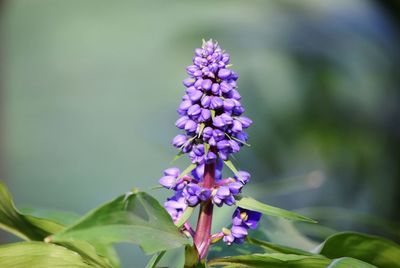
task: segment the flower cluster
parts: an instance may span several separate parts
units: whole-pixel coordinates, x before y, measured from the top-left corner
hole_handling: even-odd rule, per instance
[[[218,43],[211,41],[203,42],[202,48],[196,49],[193,64],[186,68],[189,77],[182,81],[187,90],[177,111],[180,117],[175,124],[178,128],[184,130],[184,134],[180,134],[173,138],[172,144],[180,150],[180,154],[188,154],[194,168],[189,172],[182,173],[177,167],[169,168],[164,171],[164,176],[158,181],[163,187],[174,191],[174,195],[165,201],[164,206],[174,221],[178,221],[188,207],[194,207],[201,203],[208,202],[220,207],[224,204],[230,206],[236,203],[235,196],[239,194],[244,186],[250,179],[250,174],[245,171],[238,171],[236,176],[222,179],[223,161],[227,161],[230,155],[238,152],[248,139],[247,134],[243,131],[252,124],[252,120],[242,115],[245,111],[240,102],[241,97],[236,89],[238,76],[235,72],[229,69],[230,56],[219,47]],[[255,227],[261,215],[257,212],[250,211],[237,208],[233,216],[231,229],[225,229],[217,235],[229,245],[233,243],[242,243],[247,233],[247,229]],[[205,166],[212,166],[213,172],[212,183],[204,184]]]
[[[232,178],[221,179],[222,169],[223,167],[222,162],[220,159],[216,162],[220,163],[216,167],[216,184],[210,189],[203,187],[203,183],[202,181],[204,166],[199,166],[191,172],[191,175],[180,176],[181,174],[180,170],[175,167],[169,168],[164,171],[164,176],[159,179],[159,182],[164,188],[174,190],[175,194],[166,201],[164,205],[167,210],[170,214],[174,221],[178,220],[185,209],[189,206],[193,207],[204,201],[211,199],[214,204],[220,207],[224,204],[231,206],[236,203],[234,196],[240,193],[242,188],[250,179],[250,174],[245,171],[239,171],[240,177],[236,176]]]
[[[240,102],[241,97],[237,90],[236,80],[238,79],[238,75],[233,71],[229,69],[230,56],[221,49],[217,43],[210,40],[204,43],[202,48],[196,49],[193,59],[193,64],[185,68],[189,76],[182,82],[186,88],[186,93],[183,97],[178,109],[180,117],[175,124],[178,128],[184,130],[186,134],[179,134],[172,140],[172,144],[181,150],[185,153],[189,153],[190,158],[193,163],[202,164],[213,161],[217,158],[217,154],[222,160],[227,160],[232,153],[237,153],[242,145],[246,143],[248,137],[244,130],[250,126],[252,122],[249,118],[242,116],[244,109]],[[216,148],[216,151],[206,151],[204,143]]]

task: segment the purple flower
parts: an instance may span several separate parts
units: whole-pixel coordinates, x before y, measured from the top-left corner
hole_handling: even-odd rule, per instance
[[[172,176],[162,176],[164,177],[160,178],[159,183],[164,187],[168,189],[171,189],[175,187],[176,185],[176,178]]]
[[[232,222],[234,226],[244,226],[247,228],[252,229],[256,229],[257,225],[261,218],[262,214],[258,212],[249,210],[239,207],[235,210],[235,211],[232,217]]]
[[[220,69],[218,73],[218,77],[222,79],[226,79],[227,78],[231,75],[231,71],[228,69]]]
[[[229,188],[230,192],[234,195],[236,195],[241,192],[242,187],[243,189],[243,184],[239,182],[232,182],[234,183],[230,183],[227,185]]]
[[[189,119],[189,117],[185,116],[180,117],[175,123],[175,126],[181,129],[184,129],[185,127],[185,125]]]
[[[241,171],[233,178],[222,179],[223,161],[228,160],[231,154],[237,153],[248,139],[245,130],[252,124],[252,120],[242,115],[245,110],[240,101],[241,97],[237,89],[238,74],[229,68],[230,56],[221,49],[217,42],[209,40],[200,48],[195,49],[191,64],[186,69],[188,76],[182,82],[186,89],[177,111],[180,116],[175,124],[183,133],[175,136],[171,143],[182,152],[188,155],[195,168],[187,175],[180,177],[181,173],[178,168],[172,167],[165,170],[163,175],[158,182],[164,187],[175,191],[174,195],[165,201],[164,206],[175,223],[189,206],[194,207],[200,203],[210,200],[217,206],[227,205],[231,206],[235,204],[235,195],[239,194],[244,186],[250,179],[250,174],[245,171]],[[260,213],[238,207],[232,217],[232,225],[230,229],[223,228],[223,232],[218,234],[226,244],[242,243],[247,235],[248,229],[255,229],[261,217]],[[215,183],[210,186],[204,182],[204,171],[210,169],[211,164],[215,164]]]
[[[247,128],[252,124],[252,120],[246,117],[242,116],[238,118],[239,122],[241,123],[243,128]]]
[[[168,198],[166,202],[164,203],[164,207],[170,215],[173,220],[173,221],[177,221],[180,218],[184,211],[187,207],[186,201],[182,194],[182,191],[177,191],[173,197]]]
[[[184,188],[183,193],[183,195],[186,200],[187,204],[190,206],[195,206],[201,201],[205,201],[210,197],[211,193],[212,192],[208,189],[203,188],[198,185],[199,184],[190,183]]]
[[[247,184],[250,180],[251,176],[250,173],[249,173],[245,171],[238,171],[239,175],[240,175],[239,177],[237,176],[233,177],[238,181],[241,181],[239,182],[243,183],[243,185]]]
[[[186,136],[182,134],[178,134],[180,135],[175,136],[173,140],[172,139],[172,143],[175,147],[179,148],[187,142],[188,140]]]
[[[172,176],[176,178],[180,175],[180,171],[179,168],[173,167],[169,168],[168,167],[165,171],[164,169],[164,175],[167,176]]]
[[[176,191],[181,190],[185,187],[186,183],[183,179],[178,179],[179,175],[180,175],[180,171],[177,167],[172,167],[165,170],[164,171],[164,177],[160,178],[159,182],[163,187],[168,189],[172,189]]]
[[[184,129],[188,132],[195,132],[197,128],[198,124],[194,121],[192,120],[188,120],[185,125]]]
[[[183,81],[184,86],[189,87],[193,85],[196,80],[194,78],[190,77],[188,78],[187,78],[184,80]]]
[[[192,105],[187,111],[187,114],[193,119],[194,119],[198,118],[202,110],[202,109],[198,104],[194,104],[196,105]]]
[[[212,81],[210,79],[207,79],[203,80],[201,87],[206,91],[210,90],[212,86]]]
[[[222,99],[218,97],[212,97],[211,100],[210,107],[215,110],[216,109],[217,109],[223,106],[224,103]]]
[[[214,204],[220,207],[225,203],[226,205],[230,206],[234,204],[235,204],[235,200],[228,186],[222,186],[218,188],[213,195],[212,200]]]

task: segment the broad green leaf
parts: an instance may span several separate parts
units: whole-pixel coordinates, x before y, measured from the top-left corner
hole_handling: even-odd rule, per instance
[[[307,217],[300,214],[282,209],[268,205],[267,205],[249,197],[237,196],[236,198],[237,202],[237,206],[247,209],[255,211],[257,211],[266,215],[286,218],[286,219],[302,221],[315,223],[317,222]]]
[[[184,212],[179,219],[175,224],[179,228],[183,226],[185,222],[189,219],[195,209],[195,207],[192,207],[188,206],[185,210]]]
[[[265,241],[258,240],[253,238],[247,237],[246,241],[251,244],[254,245],[258,246],[265,249],[269,251],[280,253],[290,254],[305,255],[313,255],[313,254],[307,251],[286,246],[280,245]]]
[[[21,213],[40,218],[50,220],[65,226],[68,225],[75,223],[81,216],[79,214],[72,212],[68,211],[64,211],[49,209],[41,209],[30,207],[26,207],[24,208],[20,208]]]
[[[158,263],[164,255],[167,252],[165,251],[161,251],[161,252],[154,254],[147,264],[145,268],[155,268]]]
[[[137,192],[123,195],[110,202],[105,204],[90,212],[78,222],[70,227],[50,237],[49,240],[55,242],[60,242],[80,240],[88,241],[96,247],[96,245],[106,245],[119,242],[128,242],[137,244],[142,248],[145,253],[150,254],[169,249],[176,248],[188,243],[188,239],[183,235],[173,223],[170,216],[162,206],[151,196],[143,192]]]
[[[102,267],[100,266],[88,264],[82,256],[73,251],[61,246],[39,242],[22,242],[18,243],[8,244],[0,246],[0,267],[9,268],[46,267],[50,267],[54,268],[61,267],[63,268],[68,267],[84,268],[97,267]]]
[[[267,254],[260,254],[244,255],[227,257],[210,260],[208,263],[210,266],[214,266],[221,265],[224,267],[237,267],[256,268],[260,267],[264,268],[267,267],[271,268],[282,267],[311,268],[326,268],[330,264],[331,260],[320,256],[309,256],[289,254],[273,253]]]
[[[42,241],[47,237],[54,233],[62,231],[65,227],[57,222],[68,220],[66,221],[76,221],[76,215],[70,213],[50,211],[38,210],[26,210],[38,216],[46,217],[48,219],[45,219],[21,213],[14,206],[11,195],[8,191],[4,184],[0,182],[0,228],[16,235],[25,240],[31,240]],[[61,243],[59,244],[79,253],[83,253],[86,251],[88,261],[94,263],[101,264],[105,267],[109,267],[108,262],[97,255],[100,254],[110,259],[110,262],[117,265],[119,263],[118,258],[113,250],[113,248],[104,246],[98,248],[97,253],[90,244],[79,243],[75,241],[74,243]]]
[[[369,263],[378,267],[385,268],[385,267],[390,268],[400,267],[400,246],[393,242],[380,237],[351,232],[346,232],[342,233],[336,234],[327,239],[320,247],[321,249],[319,253],[329,258],[351,257]]]
[[[331,262],[331,264],[326,268],[372,268],[376,267],[376,266],[369,264],[360,260],[348,257],[344,257],[342,258],[336,259]]]
[[[11,195],[4,184],[0,181],[0,228],[17,236],[25,240],[42,240],[49,235],[53,233],[61,231],[64,227],[62,225],[50,220],[40,218],[24,214],[18,211],[14,205]]]

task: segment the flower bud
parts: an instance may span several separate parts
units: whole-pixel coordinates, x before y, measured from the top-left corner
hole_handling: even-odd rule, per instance
[[[228,69],[220,69],[218,73],[218,77],[222,79],[226,79],[231,75],[231,71]]]
[[[164,175],[167,176],[171,176],[175,178],[176,178],[180,175],[180,171],[179,168],[173,167],[169,168],[164,170]]]

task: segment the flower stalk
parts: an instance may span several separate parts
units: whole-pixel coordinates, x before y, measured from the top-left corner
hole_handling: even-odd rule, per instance
[[[200,259],[204,259],[207,254],[211,241],[211,229],[212,223],[213,205],[210,199],[201,203],[199,215],[195,234],[194,239],[194,243],[199,254]],[[215,183],[215,172],[216,166],[215,162],[205,165],[204,178],[203,187],[209,189],[213,187]]]

